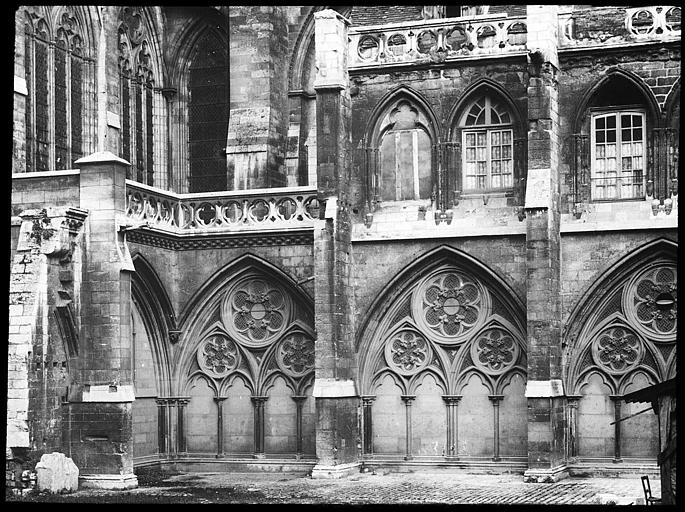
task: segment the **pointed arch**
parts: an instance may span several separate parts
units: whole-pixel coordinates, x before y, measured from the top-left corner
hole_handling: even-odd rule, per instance
[[[680,100],[681,78],[679,75],[677,79],[673,85],[665,101],[663,114],[664,120],[664,126],[679,130],[680,126]]]
[[[132,276],[131,285],[132,299],[142,318],[151,343],[158,393],[168,396],[171,392],[171,362],[170,331],[175,331],[175,316],[168,296],[165,289],[151,265],[143,256],[138,253],[132,257],[136,271]]]
[[[403,98],[411,104],[417,106],[427,118],[428,122],[426,124],[430,134],[433,144],[438,143],[439,139],[439,134],[438,127],[440,125],[432,107],[422,94],[409,86],[401,84],[387,92],[379,101],[370,114],[364,139],[365,143],[374,147],[378,147],[379,129],[379,125],[387,111],[395,104],[399,103]]]
[[[194,293],[179,315],[178,326],[182,332],[178,351],[174,360],[174,382],[182,382],[190,369],[194,353],[202,339],[201,334],[207,332],[208,325],[212,323],[213,316],[220,315],[221,307],[218,299],[225,293],[226,287],[252,276],[257,276],[272,283],[276,283],[289,295],[295,309],[293,324],[278,336],[282,338],[296,328],[310,333],[313,338],[313,330],[310,326],[308,330],[294,319],[299,318],[302,323],[313,323],[313,301],[304,289],[290,276],[270,262],[250,253],[246,253],[227,264],[217,272]],[[263,355],[259,367],[266,361],[266,355]],[[253,387],[257,389],[257,384],[253,382]],[[256,373],[254,378],[259,379]]]
[[[522,302],[508,284],[485,265],[475,258],[457,249],[447,246],[441,246],[424,254],[395,275],[373,301],[360,323],[355,341],[359,359],[359,387],[365,394],[378,371],[378,365],[382,360],[389,333],[406,330],[401,317],[414,314],[414,292],[417,286],[424,286],[428,279],[456,272],[466,276],[471,276],[476,284],[462,285],[483,291],[473,292],[483,297],[481,305],[484,310],[476,315],[480,320],[473,320],[474,330],[469,330],[460,335],[452,334],[445,336],[433,332],[427,337],[423,332],[426,328],[415,326],[412,321],[407,324],[411,330],[416,329],[429,346],[424,351],[439,351],[438,357],[449,394],[453,391],[460,364],[469,348],[479,334],[495,325],[511,330],[517,349],[512,349],[517,354],[525,353],[525,316]],[[448,356],[442,352],[458,349],[460,355],[450,361]],[[494,324],[492,320],[499,316],[505,321]],[[424,341],[418,340],[419,345],[423,346]],[[517,366],[517,360],[509,363]]]
[[[641,95],[644,101],[644,105],[647,109],[648,123],[653,127],[657,127],[661,125],[660,107],[652,91],[646,84],[643,79],[633,72],[619,67],[611,67],[606,71],[605,75],[595,81],[584,93],[578,105],[573,123],[573,133],[581,133],[584,124],[587,118],[587,110],[590,106],[594,98],[606,87],[616,80],[626,83],[631,88]]]
[[[622,258],[608,269],[602,278],[590,284],[583,293],[567,321],[568,329],[563,333],[564,359],[563,377],[565,386],[572,393],[582,385],[583,377],[588,371],[608,372],[604,379],[612,382],[612,389],[618,389],[620,380],[628,373],[641,368],[663,380],[667,378],[669,361],[662,354],[669,354],[670,347],[675,343],[675,335],[671,332],[676,326],[674,319],[670,328],[652,332],[653,327],[643,327],[640,322],[633,297],[639,283],[636,279],[654,279],[651,286],[657,286],[657,290],[664,289],[658,277],[648,277],[665,271],[663,279],[673,279],[672,271],[668,269],[676,264],[677,243],[665,238],[659,238],[643,245]],[[625,360],[623,367],[605,362],[600,364],[602,358],[612,354],[614,350],[607,340],[621,345]],[[678,292],[676,287],[669,294]],[[663,314],[671,314],[666,309]]]
[[[513,117],[513,125],[515,129],[515,137],[522,137],[526,132],[527,128],[525,123],[527,116],[522,115],[521,111],[513,100],[510,94],[499,82],[487,77],[482,77],[477,79],[466,87],[465,91],[460,96],[452,107],[447,117],[448,122],[444,127],[445,132],[443,136],[445,141],[451,141],[455,139],[458,128],[458,122],[465,108],[478,97],[484,95],[489,95],[494,96],[503,101],[506,107]]]
[[[563,343],[567,348],[567,352],[572,351],[583,319],[587,318],[599,307],[599,303],[604,299],[611,288],[617,284],[625,277],[636,271],[640,266],[662,258],[677,261],[678,244],[670,239],[662,237],[651,241],[635,249],[623,257],[602,273],[602,278],[593,281],[583,290],[566,323],[569,328],[564,331],[563,338]]]

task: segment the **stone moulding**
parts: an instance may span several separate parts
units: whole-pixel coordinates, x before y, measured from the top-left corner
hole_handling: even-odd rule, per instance
[[[258,246],[299,245],[313,245],[313,229],[294,231],[283,233],[274,232],[266,233],[248,233],[236,234],[232,233],[223,235],[213,234],[209,236],[182,236],[155,231],[138,229],[127,233],[127,242],[175,250],[219,249],[228,248],[240,248]]]

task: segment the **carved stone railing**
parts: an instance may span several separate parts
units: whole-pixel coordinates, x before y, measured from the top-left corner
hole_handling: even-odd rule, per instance
[[[501,55],[525,51],[527,36],[526,17],[508,17],[505,13],[494,15],[481,15],[369,26],[354,28],[349,31],[349,69],[373,68],[378,66],[412,64],[426,62],[437,62],[493,55]]]
[[[318,217],[319,204],[316,198],[316,187],[296,187],[219,192],[184,194],[177,194],[126,180],[126,216],[133,226],[143,226],[174,233],[188,233],[281,230],[301,229],[313,226],[313,220]]]
[[[633,43],[641,43],[655,41],[678,41],[681,36],[681,6],[649,6],[630,8],[622,6],[603,6],[559,13],[559,43],[562,48],[577,47],[590,47],[600,45],[623,45]]]

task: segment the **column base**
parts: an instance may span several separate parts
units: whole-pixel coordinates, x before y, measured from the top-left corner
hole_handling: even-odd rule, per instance
[[[361,469],[361,462],[355,462],[353,463],[339,464],[334,466],[330,465],[316,464],[312,470],[311,475],[313,479],[329,479],[344,478],[350,476],[350,475],[359,473]]]
[[[524,472],[524,482],[531,483],[554,483],[569,477],[569,474],[566,465],[562,465],[555,468],[541,468],[529,469]]]
[[[252,458],[257,459],[263,459],[265,458],[265,454],[263,453],[254,453],[252,456]]]
[[[112,490],[126,490],[133,489],[138,487],[138,481],[135,474],[124,475],[118,474],[104,474],[100,475],[79,475],[79,487],[82,488]]]

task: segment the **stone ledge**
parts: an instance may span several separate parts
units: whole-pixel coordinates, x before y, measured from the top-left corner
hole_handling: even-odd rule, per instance
[[[524,472],[524,482],[529,483],[555,483],[570,476],[568,471],[566,465],[562,465],[555,468],[544,469],[542,468],[529,469]]]
[[[133,489],[138,487],[138,480],[135,474],[124,475],[118,474],[104,474],[100,475],[79,475],[79,487],[81,488],[111,490],[124,490]]]
[[[354,462],[352,463],[341,464],[333,466],[318,464],[312,468],[312,479],[335,479],[344,478],[360,472],[361,468],[361,462]]]
[[[336,398],[357,397],[355,384],[353,380],[339,380],[328,378],[316,378],[314,384],[312,395],[316,398]]]

